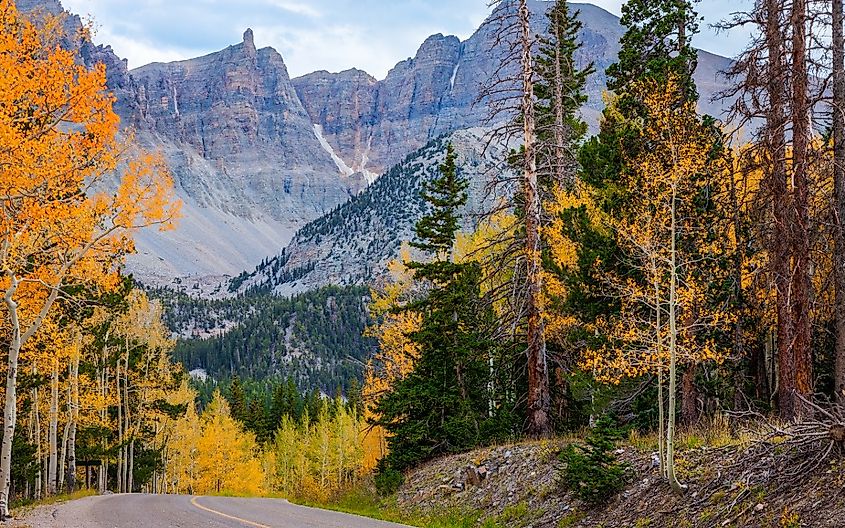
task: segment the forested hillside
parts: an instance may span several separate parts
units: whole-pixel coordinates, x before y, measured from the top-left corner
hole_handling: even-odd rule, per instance
[[[202,369],[216,382],[223,382],[235,375],[258,382],[268,379],[293,379],[302,390],[320,389],[331,395],[338,386],[346,387],[351,379],[362,379],[363,363],[374,349],[374,342],[363,335],[370,321],[368,313],[369,289],[362,287],[327,287],[290,298],[283,298],[259,292],[231,299],[207,300],[160,290],[153,293],[166,307],[165,321],[170,329],[180,335],[173,354],[175,360],[182,363],[187,371]]]
[[[230,291],[268,290],[284,295],[301,292],[331,284],[372,284],[386,275],[387,263],[398,256],[403,242],[408,242],[414,237],[413,226],[430,208],[419,193],[437,174],[437,166],[443,159],[446,144],[451,143],[456,151],[458,170],[469,182],[468,203],[461,208],[463,228],[467,231],[474,231],[478,218],[494,204],[494,194],[488,194],[488,185],[493,175],[498,173],[505,155],[505,148],[499,143],[490,143],[491,136],[484,129],[461,131],[432,140],[386,172],[363,192],[324,216],[311,222],[298,231],[290,245],[279,255],[264,262],[251,273],[245,273],[230,282]]]

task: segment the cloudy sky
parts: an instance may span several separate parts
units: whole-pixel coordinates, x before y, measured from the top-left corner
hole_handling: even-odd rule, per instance
[[[296,76],[322,69],[335,72],[357,66],[380,78],[399,61],[413,55],[426,37],[435,33],[454,34],[464,39],[470,36],[489,12],[486,0],[62,0],[63,5],[72,12],[93,19],[97,29],[96,42],[111,44],[119,56],[127,58],[131,68],[158,61],[162,62],[189,58],[213,52],[240,41],[246,27],[253,28],[257,47],[272,46],[281,52],[292,75]],[[702,0],[698,8],[706,22],[697,43],[702,49],[729,56],[741,49],[744,39],[741,33],[717,35],[706,26],[747,5],[752,0]],[[618,15],[623,0],[593,0],[592,2]]]

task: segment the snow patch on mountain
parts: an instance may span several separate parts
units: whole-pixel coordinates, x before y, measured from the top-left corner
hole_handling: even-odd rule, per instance
[[[324,136],[322,126],[318,124],[313,124],[315,135],[323,148],[331,157],[337,166],[340,172],[345,176],[350,176],[356,172],[346,164],[344,160],[339,157],[332,146],[329,143]]]

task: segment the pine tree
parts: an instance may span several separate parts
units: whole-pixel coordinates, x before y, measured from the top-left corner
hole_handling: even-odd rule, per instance
[[[581,46],[577,36],[582,26],[577,11],[573,13],[567,0],[557,0],[547,14],[549,22],[547,36],[540,38],[539,52],[535,59],[537,78],[534,88],[535,94],[538,178],[543,199],[544,226],[542,230],[544,281],[543,299],[545,326],[549,354],[556,364],[554,380],[550,387],[554,424],[559,427],[572,405],[567,401],[569,392],[567,377],[573,362],[570,353],[561,346],[562,334],[567,330],[571,315],[565,304],[565,272],[555,261],[551,253],[551,239],[557,236],[550,229],[556,222],[549,207],[560,192],[575,192],[579,172],[578,153],[588,128],[579,111],[587,100],[584,90],[588,76],[594,72],[592,63],[580,69],[576,66],[576,53]]]
[[[414,262],[409,264],[417,280],[428,284],[428,296],[412,307],[423,315],[421,326],[411,337],[419,346],[419,355],[410,374],[400,381],[378,401],[375,407],[375,423],[384,427],[389,433],[387,462],[395,469],[405,469],[437,454],[466,450],[478,444],[483,437],[488,414],[486,389],[488,372],[485,359],[492,345],[484,333],[486,311],[478,307],[480,271],[477,263],[455,263],[451,256],[459,221],[459,210],[467,201],[467,181],[458,174],[454,149],[450,144],[438,177],[426,184],[423,195],[433,210],[417,223],[415,247],[422,249],[434,258],[429,262]]]
[[[690,43],[691,36],[698,30],[697,17],[690,0],[632,0],[623,7],[622,23],[628,28],[622,38],[618,61],[607,69],[608,85],[615,92],[607,97],[598,135],[589,139],[580,150],[581,182],[575,192],[555,197],[560,205],[553,234],[569,242],[558,290],[563,294],[558,305],[575,317],[579,324],[570,324],[568,340],[588,349],[599,348],[604,344],[584,330],[592,323],[614,317],[621,310],[624,299],[606,294],[605,276],[629,277],[635,281],[644,279],[631,267],[631,259],[625,255],[616,231],[604,228],[604,224],[636,224],[639,220],[635,214],[639,188],[636,182],[636,167],[631,161],[648,152],[651,144],[643,132],[655,117],[648,114],[643,94],[635,88],[645,81],[665,85],[671,80],[681,90],[675,104],[682,106],[697,101],[697,93],[693,77],[697,62],[697,53]],[[703,179],[695,203],[701,206],[702,220],[712,214],[713,200],[708,199],[716,191]],[[688,370],[683,386],[687,392],[695,391],[694,370]],[[692,252],[694,235],[678,241]],[[719,143],[719,134],[713,126],[714,157]],[[691,403],[696,399],[690,393],[683,401]],[[692,235],[693,229],[683,229],[684,233]]]
[[[580,115],[580,109],[588,101],[584,91],[587,79],[594,71],[592,63],[579,69],[576,64],[576,53],[580,47],[577,34],[583,26],[578,19],[578,12],[572,13],[568,0],[557,0],[547,14],[549,22],[547,36],[541,37],[539,52],[535,59],[535,70],[538,78],[534,85],[536,117],[537,155],[538,174],[545,195],[544,200],[548,198],[555,185],[571,189],[574,185],[578,167],[577,152],[588,128]]]
[[[416,271],[415,277],[437,282],[449,278],[452,265],[447,258],[455,242],[455,234],[460,226],[459,209],[467,203],[467,180],[459,176],[456,165],[456,154],[451,142],[447,147],[446,158],[439,168],[440,176],[424,184],[421,196],[432,207],[432,211],[418,221],[415,227],[416,241],[410,242],[412,246],[434,256],[434,262],[429,264],[415,263],[409,266]]]
[[[697,66],[697,51],[691,42],[691,37],[698,32],[698,16],[693,7],[694,0],[630,0],[623,5],[621,22],[627,29],[620,42],[621,46],[617,62],[607,68],[608,88],[619,95],[624,94],[634,81],[650,78],[660,81],[667,81],[670,74],[675,76],[690,100],[697,100],[698,96],[693,76]]]
[[[247,401],[243,386],[238,376],[234,376],[232,380],[229,388],[227,400],[228,400],[231,416],[243,424],[246,423],[248,414],[247,409],[248,404]]]

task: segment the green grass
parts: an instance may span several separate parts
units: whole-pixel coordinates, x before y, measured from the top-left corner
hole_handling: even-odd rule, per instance
[[[63,494],[46,497],[38,500],[28,499],[16,500],[12,502],[11,507],[13,514],[19,514],[35,508],[39,506],[56,504],[96,495],[96,490],[92,489],[84,489],[68,494]]]

